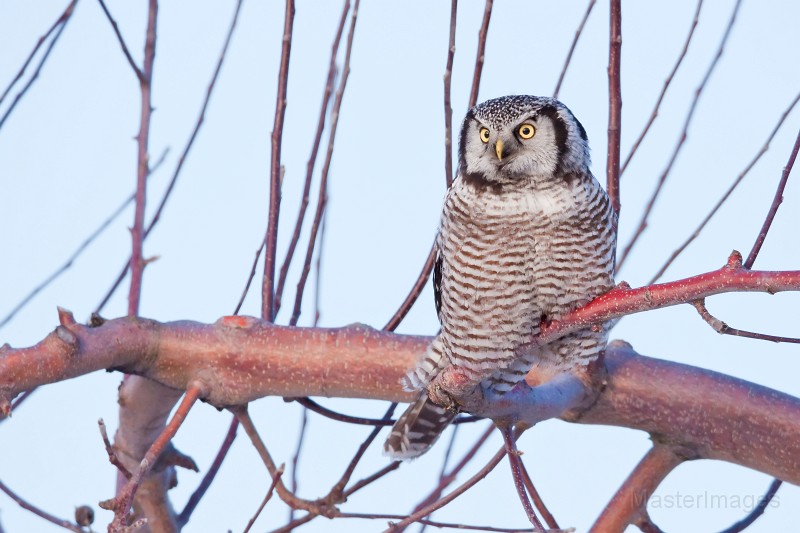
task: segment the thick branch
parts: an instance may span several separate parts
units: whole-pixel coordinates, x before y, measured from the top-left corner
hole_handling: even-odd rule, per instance
[[[10,398],[32,387],[69,378],[100,369],[115,369],[144,376],[177,390],[185,390],[192,381],[202,382],[208,392],[202,398],[216,406],[239,405],[264,396],[324,396],[409,401],[413,395],[402,390],[399,381],[430,341],[429,337],[390,334],[359,325],[336,329],[280,327],[247,317],[226,317],[210,325],[187,321],[164,324],[134,317],[115,319],[95,328],[77,325],[68,313],[61,312],[62,325],[35,347],[18,349],[0,348],[0,410],[7,412]],[[800,400],[764,387],[705,370],[640,356],[627,347],[611,346],[607,355],[608,380],[595,405],[568,413],[565,418],[576,422],[622,426],[644,430],[697,452],[697,456],[733,462],[793,483],[800,483]],[[769,443],[782,442],[779,448]]]

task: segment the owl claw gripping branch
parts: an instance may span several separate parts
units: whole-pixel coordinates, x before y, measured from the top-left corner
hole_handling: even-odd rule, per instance
[[[606,348],[609,326],[579,330],[544,345],[530,344],[544,320],[556,320],[612,288],[616,243],[616,215],[606,194],[591,173],[587,133],[568,108],[555,99],[531,96],[509,96],[486,101],[469,110],[461,126],[458,175],[446,195],[437,242],[437,257],[433,277],[436,307],[442,329],[405,379],[407,389],[419,391],[419,397],[398,420],[384,446],[386,453],[396,459],[411,459],[425,453],[460,410],[485,400],[498,399],[516,387],[527,387],[523,378],[534,367],[539,385],[531,389],[533,401],[547,403],[548,391],[575,393],[578,377]],[[538,416],[559,416],[559,405],[541,409]]]

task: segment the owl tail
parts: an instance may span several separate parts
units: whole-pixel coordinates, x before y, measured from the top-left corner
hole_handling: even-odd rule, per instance
[[[454,418],[456,414],[431,402],[424,391],[420,397],[408,407],[394,425],[384,445],[385,454],[395,460],[404,460],[416,458],[427,452]]]

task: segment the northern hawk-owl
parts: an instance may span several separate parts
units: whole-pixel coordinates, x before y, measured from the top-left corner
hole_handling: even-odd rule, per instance
[[[590,171],[590,159],[586,131],[569,109],[554,98],[527,96],[507,96],[483,102],[468,111],[460,130],[458,175],[446,194],[436,246],[437,255],[433,278],[436,307],[442,329],[405,379],[407,388],[420,391],[420,396],[396,422],[384,446],[387,455],[397,459],[414,458],[426,452],[459,411],[459,399],[483,389],[499,395],[509,391],[535,366],[542,381],[565,372],[580,370],[597,358],[607,344],[608,326],[581,329],[543,346],[533,347],[530,343],[544,321],[556,320],[613,287],[617,217],[608,197]],[[456,369],[462,377],[457,391],[441,389],[442,373]]]

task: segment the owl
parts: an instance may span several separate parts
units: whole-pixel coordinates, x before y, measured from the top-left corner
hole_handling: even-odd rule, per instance
[[[385,453],[395,459],[414,459],[428,450],[460,410],[460,401],[484,390],[499,396],[511,390],[534,366],[542,382],[563,373],[579,371],[598,357],[607,343],[609,325],[579,330],[544,345],[529,344],[544,322],[556,320],[614,287],[617,216],[606,193],[590,171],[590,158],[586,130],[565,105],[553,98],[517,95],[492,99],[469,109],[460,129],[458,174],[446,195],[436,245],[437,256],[433,276],[435,300],[441,330],[404,380],[406,388],[420,392],[418,398],[396,422],[384,446]],[[443,373],[458,371],[458,387],[442,380]]]

